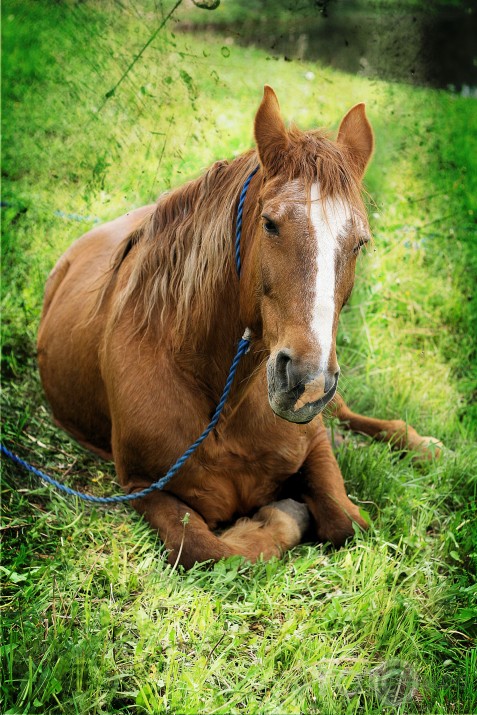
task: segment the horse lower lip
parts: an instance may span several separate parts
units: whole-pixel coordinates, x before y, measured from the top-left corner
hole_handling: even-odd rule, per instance
[[[272,410],[280,417],[290,422],[299,423],[305,423],[309,422],[322,411],[327,402],[326,400],[321,399],[315,402],[307,404],[295,411],[292,406],[288,406],[272,398],[269,400]]]
[[[290,422],[299,423],[307,423],[323,411],[324,407],[334,398],[337,386],[337,382],[323,397],[313,402],[304,405],[297,410],[292,409],[295,402],[291,403],[289,395],[285,394],[277,399],[275,395],[269,394],[269,402],[272,409],[278,416]]]

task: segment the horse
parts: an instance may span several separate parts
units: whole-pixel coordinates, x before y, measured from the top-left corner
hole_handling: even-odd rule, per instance
[[[256,147],[230,161],[216,161],[202,176],[160,196],[155,204],[138,208],[81,236],[61,257],[47,280],[38,338],[38,362],[43,386],[56,423],[86,448],[115,463],[119,484],[131,496],[158,480],[204,429],[220,396],[237,343],[246,328],[252,336],[250,351],[243,357],[218,424],[165,488],[131,503],[160,534],[170,561],[186,567],[239,554],[250,561],[278,556],[307,538],[340,546],[359,529],[369,528],[356,505],[349,499],[321,414],[325,406],[351,429],[390,441],[399,447],[421,448],[429,442],[402,421],[384,421],[353,414],[336,393],[340,371],[336,354],[336,336],[339,314],[352,291],[357,255],[371,237],[362,196],[362,178],[373,151],[373,132],[361,102],[343,117],[335,142],[322,130],[303,131],[285,126],[274,90],[267,85],[253,123]],[[240,253],[241,275],[235,272],[233,240],[239,196],[247,178],[250,182],[244,202]]]

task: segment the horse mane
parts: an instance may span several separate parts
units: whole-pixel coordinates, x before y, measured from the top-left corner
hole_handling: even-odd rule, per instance
[[[137,331],[148,328],[150,324],[172,319],[173,332],[180,345],[187,334],[196,333],[197,329],[189,331],[189,326],[203,325],[210,327],[213,313],[216,309],[217,291],[234,270],[234,229],[239,193],[247,177],[259,162],[256,151],[251,150],[231,161],[217,161],[201,176],[159,197],[154,210],[143,221],[121,244],[101,287],[99,302],[103,299],[127,256],[134,250],[133,265],[129,276],[113,308],[113,319],[117,319],[127,306],[134,306],[134,323]],[[270,179],[279,183],[301,178],[309,197],[312,184],[319,181],[321,199],[338,196],[353,205],[361,220],[367,222],[361,194],[361,186],[353,166],[352,156],[345,147],[332,141],[320,130],[303,132],[292,126],[288,132],[289,148],[283,156],[277,155],[275,165],[266,169]]]

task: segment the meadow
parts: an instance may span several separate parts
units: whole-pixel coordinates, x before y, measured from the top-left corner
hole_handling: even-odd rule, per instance
[[[13,451],[74,488],[100,495],[119,493],[112,466],[85,452],[54,426],[37,374],[35,344],[45,280],[56,260],[71,242],[97,222],[110,220],[198,174],[215,160],[235,156],[253,144],[252,123],[266,82],[275,88],[285,118],[303,128],[322,126],[336,130],[341,117],[355,102],[364,101],[376,135],[376,152],[365,179],[374,243],[359,259],[354,295],[342,315],[338,346],[342,395],[356,411],[385,418],[404,418],[422,434],[438,437],[445,445],[441,459],[419,460],[358,436],[347,436],[337,455],[352,499],[369,514],[372,528],[338,551],[326,545],[304,544],[278,560],[252,565],[233,559],[185,572],[166,563],[159,539],[133,510],[92,508],[58,494],[9,462],[2,463],[2,620],[0,710],[5,715],[35,714],[190,713],[468,713],[477,712],[477,371],[476,224],[477,168],[475,100],[446,92],[342,73],[312,62],[286,61],[253,47],[237,47],[232,38],[203,33],[183,34],[166,17],[174,2],[6,0],[3,5],[2,318],[2,441]],[[164,21],[164,26],[130,69],[126,71],[150,36]]]

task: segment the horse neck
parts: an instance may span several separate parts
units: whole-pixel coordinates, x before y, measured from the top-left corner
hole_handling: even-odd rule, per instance
[[[204,395],[208,396],[213,403],[217,403],[222,393],[232,361],[245,328],[240,318],[240,287],[236,276],[230,271],[228,278],[216,293],[213,313],[208,321],[207,327],[203,326],[192,336],[187,335],[178,348],[174,350],[174,362],[185,374],[189,374]],[[248,356],[242,360],[228,401],[229,405],[235,401],[239,386],[254,370],[253,362]],[[198,320],[197,328],[201,327]]]
[[[234,259],[235,245],[235,236],[230,236],[230,258],[224,265],[221,280],[214,285],[209,316],[199,315],[191,322],[189,330],[182,340],[176,355],[178,363],[194,373],[195,379],[216,398],[221,394],[227,374],[241,338],[247,328],[251,328],[255,334],[259,325],[258,311],[253,303],[256,298],[255,272],[251,264],[254,255],[253,246],[255,220],[258,210],[258,195],[260,180],[255,176],[247,192],[244,210],[241,243],[242,269],[239,277]],[[258,363],[252,349],[247,357],[242,359],[231,397],[231,402],[243,392],[242,386],[251,382],[248,378],[255,372]],[[234,209],[234,215],[236,220],[239,197],[243,183],[239,184]]]

